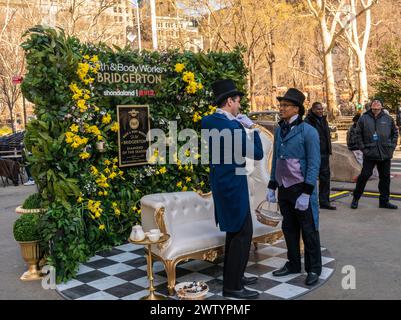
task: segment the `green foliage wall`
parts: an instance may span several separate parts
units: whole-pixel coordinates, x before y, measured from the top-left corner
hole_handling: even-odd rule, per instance
[[[85,44],[73,37],[66,37],[62,31],[38,26],[27,31],[23,47],[26,53],[27,73],[22,86],[24,96],[35,105],[36,120],[32,120],[27,127],[25,143],[32,155],[28,158],[32,168],[32,173],[39,187],[43,198],[49,209],[42,219],[42,236],[47,247],[49,264],[56,266],[57,281],[64,281],[75,276],[79,262],[84,262],[97,251],[127,241],[132,225],[140,221],[140,198],[149,193],[194,190],[209,191],[208,178],[208,166],[185,164],[161,164],[147,165],[125,169],[118,167],[116,158],[118,154],[116,106],[128,104],[150,104],[151,128],[159,128],[168,133],[168,121],[177,120],[178,129],[191,128],[200,133],[200,120],[204,115],[213,113],[211,84],[217,79],[232,78],[239,88],[245,92],[246,70],[239,49],[229,53],[216,52],[198,53],[172,51],[164,52],[132,51],[128,48],[109,47],[103,44]],[[103,90],[127,90],[142,89],[140,84],[111,84],[97,83],[95,79],[99,68],[99,61],[105,64],[120,63],[131,65],[156,65],[167,69],[162,82],[156,86],[156,97],[115,97],[102,95]],[[105,152],[99,152],[95,146],[98,141],[105,142]],[[248,109],[247,101],[243,101],[243,108]]]

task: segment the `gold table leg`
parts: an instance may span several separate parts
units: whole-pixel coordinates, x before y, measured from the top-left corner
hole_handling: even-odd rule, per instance
[[[151,244],[148,244],[147,264],[147,270],[149,282],[149,295],[140,298],[140,300],[166,300],[167,298],[163,296],[154,293],[155,289],[153,285],[153,279],[154,281],[153,272],[153,266],[151,254]]]

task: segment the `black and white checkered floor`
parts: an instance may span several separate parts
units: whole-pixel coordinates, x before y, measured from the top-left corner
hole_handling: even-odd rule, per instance
[[[142,246],[131,244],[126,244],[114,248],[107,252],[101,252],[90,259],[88,263],[81,264],[76,278],[66,283],[57,286],[57,290],[65,299],[90,300],[137,300],[149,293],[147,289],[149,284],[146,271],[146,263],[145,252]],[[246,276],[259,276],[257,283],[248,287],[260,292],[259,299],[268,300],[294,299],[323,284],[334,273],[335,261],[328,250],[322,247],[322,259],[323,267],[319,282],[315,287],[309,287],[304,284],[306,273],[295,274],[278,278],[271,275],[273,271],[283,266],[286,261],[286,248],[284,240],[280,240],[273,245],[260,245],[257,251],[251,250],[248,266],[246,270]],[[179,264],[177,268],[177,283],[188,281],[205,281],[209,287],[209,291],[205,299],[216,300],[227,299],[222,296],[222,288],[223,260],[221,256],[213,262],[194,260]],[[154,285],[157,293],[167,296],[167,279],[163,264],[155,261],[153,268],[154,272]],[[177,296],[172,296],[171,299],[178,299]]]

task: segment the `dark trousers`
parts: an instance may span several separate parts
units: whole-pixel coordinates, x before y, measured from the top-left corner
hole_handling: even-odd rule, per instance
[[[319,174],[319,204],[321,204],[328,205],[330,201],[330,172],[329,159],[329,155],[321,155],[321,162]]]
[[[390,180],[391,160],[377,161],[379,160],[369,160],[364,157],[363,161],[363,165],[361,173],[358,177],[356,186],[353,195],[355,199],[360,199],[364,191],[367,181],[372,176],[373,170],[376,164],[379,174],[379,182],[378,187],[380,195],[379,198],[380,203],[386,203],[389,201],[390,191]]]
[[[253,232],[253,228],[251,215],[248,214],[242,227],[238,232],[227,232],[226,234],[225,251],[223,277],[223,288],[230,290],[241,290],[243,287],[241,280],[244,274],[248,262]]]
[[[293,272],[301,272],[301,266],[300,239],[301,232],[304,244],[305,272],[314,272],[320,275],[322,267],[320,241],[319,232],[316,230],[313,218],[312,210],[310,204],[307,210],[301,211],[295,208],[296,199],[302,194],[303,184],[297,184],[287,188],[279,187],[278,196],[280,211],[283,216],[282,228],[287,246],[287,255],[288,259],[287,266]]]

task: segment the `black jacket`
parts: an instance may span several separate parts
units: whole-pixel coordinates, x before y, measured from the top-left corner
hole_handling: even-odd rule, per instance
[[[309,111],[304,121],[309,124],[313,126],[318,131],[320,142],[320,151],[321,155],[331,155],[332,153],[332,147],[331,143],[330,132],[326,116],[323,116],[320,121],[318,117],[311,111]]]
[[[387,160],[392,158],[397,144],[398,135],[398,131],[391,116],[384,113],[383,110],[376,119],[370,109],[362,115],[357,123],[356,132],[359,150],[363,152],[365,158],[372,160]],[[378,138],[376,142],[374,139],[374,135],[376,131]]]
[[[350,151],[359,150],[357,135],[356,131],[357,125],[355,122],[349,129],[348,128],[346,139],[347,137],[347,146]]]

